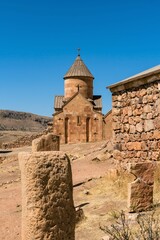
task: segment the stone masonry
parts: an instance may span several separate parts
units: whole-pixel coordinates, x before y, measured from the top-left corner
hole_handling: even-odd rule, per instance
[[[132,77],[109,87],[112,93],[112,111],[113,129],[114,135],[113,135],[115,150],[115,158],[118,160],[128,162],[134,162],[150,160],[157,160],[159,156],[160,140],[160,68],[159,66]]]
[[[67,155],[61,152],[47,151],[49,152],[33,152],[32,154],[28,153],[19,153],[19,162],[21,171],[22,191],[22,240],[37,240],[41,239],[46,240],[74,240],[75,238],[74,234],[75,228],[75,211],[73,201],[72,176],[70,163]]]
[[[90,142],[102,141],[103,137],[103,124],[102,103],[102,99],[100,95],[93,95],[93,85],[94,77],[89,70],[79,55],[78,55],[73,64],[66,73],[64,77],[64,96],[55,96],[54,106],[53,123],[53,133],[60,137],[61,144],[67,143]]]
[[[133,174],[136,178],[135,181],[129,184],[129,193],[128,202],[129,212],[136,212],[145,211],[151,209],[153,206],[153,195],[154,175],[154,171],[155,167],[153,163],[152,162],[148,162],[144,163],[145,162],[141,163],[133,163],[129,164],[129,172]]]
[[[40,137],[32,141],[32,152],[43,151],[59,151],[60,147],[60,145],[59,136],[54,135],[50,133],[49,133],[45,135],[43,135]]]

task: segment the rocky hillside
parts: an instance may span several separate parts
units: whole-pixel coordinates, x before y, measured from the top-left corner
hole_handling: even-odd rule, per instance
[[[53,118],[49,117],[41,116],[30,113],[14,111],[6,110],[0,110],[0,131],[25,131],[36,132],[40,132],[47,128],[48,122],[51,122]]]

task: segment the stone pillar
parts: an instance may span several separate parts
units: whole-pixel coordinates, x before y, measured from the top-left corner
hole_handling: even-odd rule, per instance
[[[59,136],[54,135],[50,133],[46,135],[43,135],[39,138],[36,139],[32,141],[32,152],[45,151],[59,151],[60,147],[60,141]]]
[[[128,202],[129,212],[136,212],[145,211],[151,209],[153,205],[153,195],[154,175],[154,164],[151,162],[145,162],[141,163],[130,163],[129,166],[129,172],[135,176],[136,178],[134,182],[127,184],[129,185],[129,189]]]
[[[19,153],[19,162],[21,171],[22,191],[22,240],[41,240],[39,239],[48,240],[75,240],[75,212],[73,200],[72,176],[70,162],[66,154],[60,152],[54,151],[56,152],[35,152],[31,154],[29,153]]]

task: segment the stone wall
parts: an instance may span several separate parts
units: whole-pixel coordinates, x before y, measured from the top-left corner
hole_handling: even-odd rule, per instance
[[[20,137],[14,141],[7,142],[1,143],[0,141],[0,147],[4,149],[15,148],[23,147],[26,146],[30,146],[32,145],[32,141],[37,138],[42,137],[40,136],[50,133],[54,132],[53,131],[53,122],[49,122],[48,125],[47,130],[46,128],[43,132],[31,134],[27,134],[24,136]],[[16,131],[15,134],[16,136]]]
[[[19,155],[19,162],[21,171],[22,191],[22,240],[44,239],[53,240],[67,239],[74,240],[75,238],[74,234],[75,228],[75,211],[73,201],[72,176],[70,163],[67,155],[61,152],[52,152],[47,152],[21,153]]]
[[[155,160],[159,157],[160,139],[160,80],[158,80],[153,82],[144,84],[135,88],[136,84],[134,81],[134,86],[124,90],[120,91],[113,91],[112,96],[112,113],[114,136],[114,143],[116,151],[115,152],[115,158],[119,160],[128,162],[132,161],[136,162],[141,161],[151,160]]]
[[[32,145],[32,141],[37,138],[41,136],[42,136],[43,133],[39,133],[37,134],[32,134],[23,136],[12,142],[7,142],[2,144],[2,147],[3,149],[16,148],[27,146],[31,146]]]

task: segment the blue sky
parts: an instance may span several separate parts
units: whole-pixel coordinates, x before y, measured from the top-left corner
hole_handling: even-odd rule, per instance
[[[67,0],[61,0],[57,1],[53,0],[0,0],[0,109],[5,109],[30,112],[42,115],[51,116],[53,112],[53,103],[55,95],[63,95],[64,91],[64,82],[63,77],[69,68],[73,63],[77,55],[77,48],[81,48],[81,57],[95,78],[94,83],[94,94],[101,94],[103,98],[103,114],[111,109],[111,93],[105,87],[156,65],[160,64],[160,0],[120,0],[83,0],[79,1]]]

